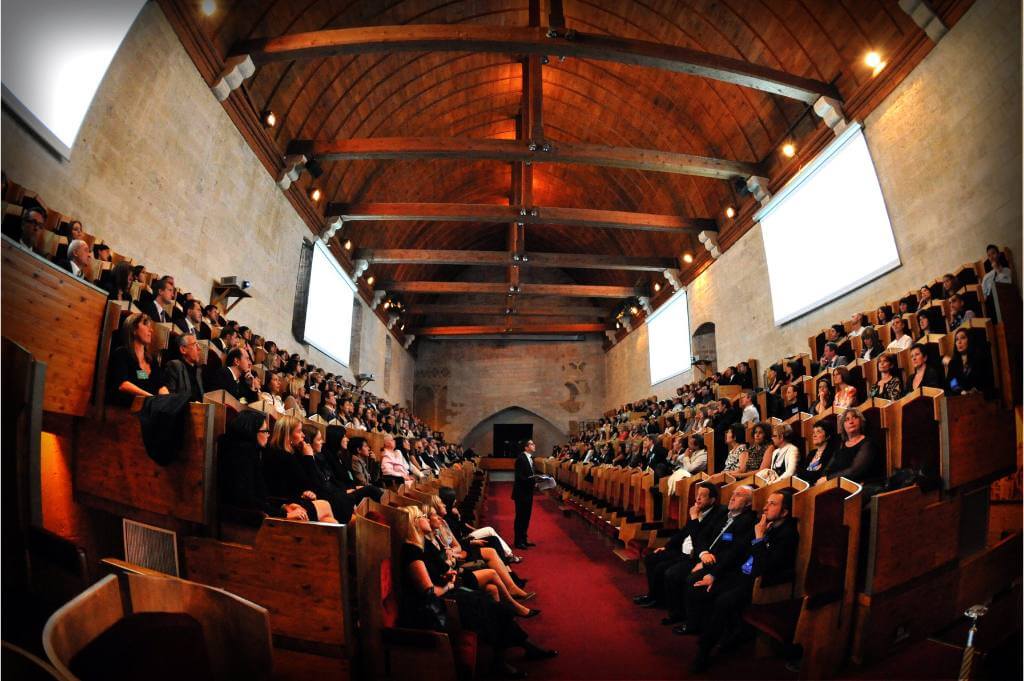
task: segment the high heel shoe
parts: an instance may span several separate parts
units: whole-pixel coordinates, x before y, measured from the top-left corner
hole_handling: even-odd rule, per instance
[[[537,596],[537,592],[528,592],[521,596],[514,597],[517,601],[521,602],[525,602],[530,600]]]
[[[527,614],[517,614],[518,617],[525,619],[533,618],[541,614],[541,610],[532,608],[529,609]]]

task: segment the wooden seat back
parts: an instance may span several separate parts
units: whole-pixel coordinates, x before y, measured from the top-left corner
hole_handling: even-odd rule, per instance
[[[1,324],[4,336],[22,347],[47,366],[43,400],[43,411],[76,416],[87,416],[96,380],[98,352],[103,334],[107,303],[105,291],[83,281],[4,237],[0,246],[2,261],[2,285],[0,289]]]
[[[350,602],[349,546],[346,526],[324,523],[265,518],[252,546],[219,541],[208,537],[188,536],[183,539],[185,572],[189,579],[225,589],[268,608],[277,646],[299,648],[319,654],[336,657],[351,653],[353,623]]]
[[[200,624],[213,678],[269,679],[272,663],[269,619],[267,610],[254,603],[228,592],[180,579],[133,574],[107,576],[56,611],[47,622],[43,634],[43,645],[50,662],[64,679],[76,679],[70,669],[73,658],[118,622],[143,613],[184,613]],[[109,663],[116,667],[118,659],[112,658]]]
[[[899,468],[915,468],[930,476],[938,476],[940,471],[940,435],[939,426],[940,412],[939,403],[943,396],[943,390],[934,388],[922,388],[884,407],[882,413],[886,432],[888,455],[888,474]]]

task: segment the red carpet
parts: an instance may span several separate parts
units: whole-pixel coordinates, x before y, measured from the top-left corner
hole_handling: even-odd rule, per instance
[[[631,602],[634,596],[647,591],[645,575],[629,573],[612,553],[612,546],[578,516],[564,517],[553,499],[542,493],[535,498],[529,537],[539,546],[520,552],[526,559],[515,568],[517,573],[529,579],[528,589],[539,592],[531,606],[541,609],[543,614],[523,623],[533,640],[541,646],[558,649],[560,657],[538,662],[510,660],[527,671],[530,679],[689,679],[689,667],[696,650],[696,639],[673,635],[668,627],[660,626],[663,610],[638,608]],[[743,647],[729,659],[717,659],[705,678],[795,679],[778,658],[755,659],[752,644]],[[489,486],[484,524],[493,526],[505,538],[511,541],[514,512],[510,482],[491,482]]]

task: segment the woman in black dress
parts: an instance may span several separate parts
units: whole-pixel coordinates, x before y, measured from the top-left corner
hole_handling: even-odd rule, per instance
[[[817,485],[837,477],[844,477],[855,482],[862,483],[874,476],[878,454],[873,442],[866,436],[867,422],[864,414],[855,409],[849,409],[843,413],[840,423],[843,440],[843,444],[836,451],[826,468],[824,477],[818,479]]]
[[[965,394],[976,391],[981,392],[987,397],[992,397],[995,393],[991,358],[987,348],[971,340],[970,334],[964,329],[958,329],[954,335],[954,352],[947,367],[946,388],[952,394]]]
[[[829,465],[837,447],[836,439],[833,432],[833,428],[826,419],[815,424],[812,430],[812,448],[798,465],[797,477],[813,485],[820,479]]]
[[[923,345],[919,344],[912,345],[910,357],[913,371],[909,385],[907,386],[908,392],[915,391],[922,387],[943,388],[944,383],[938,371],[929,364],[927,353]]]
[[[342,489],[352,500],[355,506],[364,498],[369,497],[379,502],[383,494],[383,490],[379,487],[372,485],[363,485],[356,479],[351,466],[351,456],[349,452],[349,439],[346,433],[346,429],[340,426],[327,426],[325,442],[322,451],[314,456],[317,466],[328,481]]]
[[[457,587],[458,573],[450,569],[442,553],[427,537],[432,531],[428,517],[422,509],[412,506],[401,509],[407,514],[407,536],[401,550],[402,596],[399,609],[399,622],[404,627],[440,630],[444,629],[435,613],[444,608],[439,599],[452,598],[458,604],[461,623],[464,628],[474,631],[486,642],[491,644],[494,651],[493,670],[504,675],[519,676],[519,671],[505,663],[505,651],[512,647],[524,647],[527,659],[543,659],[557,655],[556,651],[543,649],[530,642],[526,633],[515,620],[512,609],[508,605],[495,600],[496,588],[489,593]]]
[[[294,520],[318,520],[318,502],[303,498],[285,499],[272,499],[264,479],[263,466],[265,449],[270,438],[270,427],[267,415],[256,410],[246,410],[238,414],[218,441],[218,482],[222,514],[240,522],[258,527],[264,517],[288,518]],[[326,504],[321,503],[326,511]]]
[[[301,421],[295,417],[284,415],[279,416],[274,426],[270,442],[264,453],[263,468],[264,480],[269,492],[272,496],[290,499],[303,499],[316,502],[318,520],[322,522],[337,522],[330,502],[319,498],[315,491],[318,485],[316,478],[310,474],[310,465],[313,461],[313,451],[311,446],[305,442]],[[308,463],[302,460],[308,456]]]
[[[127,317],[122,326],[122,345],[111,353],[109,364],[108,393],[107,398],[110,403],[126,407],[130,406],[136,396],[148,397],[157,394],[168,394],[167,388],[163,386],[159,364],[149,354],[148,347],[152,339],[153,323],[146,314],[136,313]]]

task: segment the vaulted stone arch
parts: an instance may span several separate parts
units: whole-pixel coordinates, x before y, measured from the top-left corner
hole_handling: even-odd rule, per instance
[[[479,454],[486,455],[495,450],[492,436],[494,424],[533,424],[533,437],[539,455],[543,456],[549,453],[554,445],[564,442],[568,435],[556,426],[553,422],[531,410],[518,406],[511,406],[493,413],[480,421],[471,428],[463,440],[464,446],[473,448]]]

